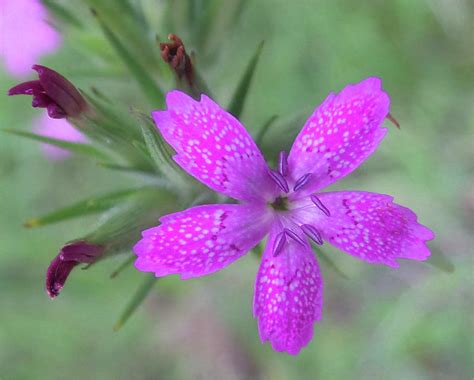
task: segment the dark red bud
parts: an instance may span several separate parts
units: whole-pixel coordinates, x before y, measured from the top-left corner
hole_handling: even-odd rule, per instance
[[[8,95],[33,95],[32,107],[48,108],[48,114],[53,118],[77,117],[84,113],[89,108],[87,103],[80,93],[71,82],[55,71],[44,66],[38,65],[32,67],[38,74],[39,80],[24,82],[12,88],[8,91]]]
[[[53,299],[58,296],[64,285],[69,275],[74,268],[76,266],[80,264],[90,264],[96,261],[104,252],[105,248],[101,245],[92,244],[85,241],[77,241],[65,245],[51,263],[47,270],[46,279],[46,291],[50,298]]]

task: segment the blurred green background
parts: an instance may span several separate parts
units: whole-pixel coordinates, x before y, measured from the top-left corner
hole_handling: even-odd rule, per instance
[[[308,114],[331,91],[338,91],[346,84],[371,76],[380,76],[392,100],[391,111],[403,127],[399,131],[386,121],[390,131],[378,151],[355,173],[336,187],[392,194],[397,202],[416,210],[421,221],[436,232],[436,239],[429,243],[434,257],[427,263],[403,262],[399,269],[371,266],[324,246],[344,277],[320,259],[326,286],[323,319],[316,327],[313,341],[296,357],[274,352],[268,344],[261,345],[252,311],[253,283],[259,262],[250,254],[216,275],[183,282],[174,277],[159,281],[148,298],[122,330],[113,333],[112,326],[144,276],[131,267],[114,280],[108,278],[121,260],[105,261],[87,271],[74,270],[62,294],[53,302],[44,293],[44,273],[63,243],[91,231],[95,216],[34,230],[22,228],[24,220],[94,194],[134,185],[135,179],[106,170],[79,156],[60,163],[46,161],[36,143],[4,134],[0,138],[0,379],[445,379],[471,379],[474,375],[474,263],[474,112],[474,4],[468,0],[321,1],[245,0],[238,20],[235,14],[237,1],[222,2],[212,25],[197,20],[178,14],[187,6],[205,9],[206,1],[177,1],[170,9],[167,1],[135,1],[162,41],[169,31],[178,34],[197,56],[197,66],[221,104],[226,105],[248,60],[261,40],[266,41],[242,119],[252,134],[274,113],[284,120]],[[147,112],[153,109],[136,97],[137,87],[104,39],[82,2],[73,2],[74,11],[84,25],[78,29],[58,23],[66,39],[60,52],[43,60],[83,88],[94,85],[125,105],[137,105]],[[41,112],[30,108],[30,98],[3,98],[0,104],[0,126],[28,131]],[[278,130],[278,123],[267,136],[263,146],[290,144],[301,125],[295,123],[292,130]],[[0,92],[19,82],[0,72]]]

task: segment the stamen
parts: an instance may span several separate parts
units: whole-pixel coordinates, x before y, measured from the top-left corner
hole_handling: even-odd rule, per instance
[[[286,193],[290,192],[289,191],[289,187],[287,182],[283,175],[276,171],[274,171],[270,169],[268,169],[268,173],[269,175],[272,179],[280,188],[280,189]]]
[[[307,173],[298,179],[295,184],[293,189],[295,192],[299,190],[308,183],[309,180],[311,176],[311,173]]]
[[[279,255],[283,249],[283,248],[287,241],[286,234],[286,232],[284,231],[280,233],[279,233],[276,238],[275,241],[273,248],[273,256],[275,257]]]
[[[327,216],[329,217],[330,216],[330,212],[326,207],[316,195],[311,195],[310,198],[313,203]]]
[[[288,171],[287,153],[285,151],[281,151],[279,155],[279,172],[285,177]]]
[[[323,245],[323,241],[322,237],[320,233],[314,226],[308,224],[304,224],[300,226],[300,227],[305,234],[317,244],[319,245]]]
[[[305,243],[303,239],[298,236],[295,232],[287,228],[285,228],[284,231],[288,236],[300,244],[304,245]]]

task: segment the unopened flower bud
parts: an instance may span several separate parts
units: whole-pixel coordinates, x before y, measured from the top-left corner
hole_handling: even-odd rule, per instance
[[[50,117],[58,119],[63,118],[74,118],[79,116],[89,109],[87,102],[73,84],[57,72],[44,66],[38,65],[32,67],[38,74],[38,80],[23,82],[12,88],[8,91],[8,95],[32,95],[32,107],[46,108]]]
[[[80,264],[90,264],[95,262],[105,251],[105,246],[93,244],[86,241],[76,241],[65,245],[51,263],[47,270],[46,279],[46,291],[50,298],[53,299],[58,296],[64,285],[69,275],[74,268],[76,266]]]
[[[164,61],[170,64],[170,65],[177,75],[178,79],[180,79],[185,76],[188,84],[192,87],[194,78],[193,67],[190,56],[186,52],[184,45],[181,39],[177,36],[173,34],[169,34],[168,39],[173,42],[165,43],[160,43],[161,55]]]

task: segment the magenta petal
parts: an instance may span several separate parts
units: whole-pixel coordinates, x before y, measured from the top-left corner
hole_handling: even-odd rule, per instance
[[[308,244],[301,244],[292,239],[288,239],[283,251],[275,257],[273,251],[276,237],[282,231],[275,228],[271,234],[264,253],[255,284],[254,315],[258,320],[259,331],[262,342],[270,341],[274,350],[287,352],[290,354],[295,355],[310,342],[313,335],[313,324],[321,319],[323,296],[323,282],[316,259]]]
[[[352,172],[368,157],[373,153],[383,138],[386,132],[381,126],[389,111],[389,96],[382,90],[380,78],[369,78],[357,84],[347,86],[337,95],[331,94],[312,114],[297,137],[289,154],[288,163],[294,182],[307,173],[313,173],[310,181],[294,197],[300,197],[327,186]]]
[[[176,150],[177,154],[174,159],[183,169],[214,190],[236,199],[250,201],[263,200],[268,201],[277,194],[278,190],[275,184],[267,174],[268,167],[261,153],[252,138],[239,121],[206,96],[202,95],[200,102],[179,91],[171,91],[166,98],[168,110],[164,111],[156,111],[152,113],[155,123],[168,143]]]
[[[371,263],[383,264],[394,267],[398,266],[397,259],[409,259],[421,261],[426,260],[431,254],[425,242],[434,238],[433,232],[426,227],[418,223],[416,214],[409,209],[394,203],[392,196],[365,192],[330,192],[317,194],[321,202],[331,210],[331,217],[324,216],[320,211],[310,200],[298,201],[299,209],[293,211],[296,218],[302,222],[310,224],[317,228],[325,240],[342,250],[364,261]]]
[[[162,225],[143,231],[141,240],[135,245],[134,250],[138,257],[135,264],[137,269],[147,272],[154,272],[157,277],[173,274],[180,274],[182,279],[203,276],[222,269],[245,254],[259,242],[269,230],[272,220],[272,214],[266,212],[266,206],[254,205],[221,204],[223,205],[207,205],[194,207],[178,213],[168,215],[160,219]]]

